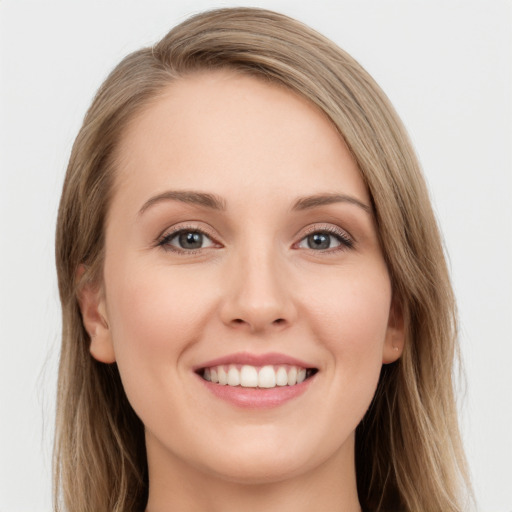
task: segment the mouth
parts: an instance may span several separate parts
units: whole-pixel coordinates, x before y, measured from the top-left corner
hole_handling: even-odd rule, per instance
[[[246,352],[241,352],[223,356],[196,366],[193,370],[206,389],[216,397],[238,408],[255,411],[279,407],[307,393],[315,380],[314,376],[319,373],[320,369],[303,360],[298,359],[287,354],[273,353],[258,354]]]
[[[221,364],[210,366],[197,369],[196,373],[204,380],[220,386],[224,386],[244,388],[251,388],[270,389],[280,387],[290,387],[297,386],[317,373],[319,369],[286,364],[257,366],[246,364]]]

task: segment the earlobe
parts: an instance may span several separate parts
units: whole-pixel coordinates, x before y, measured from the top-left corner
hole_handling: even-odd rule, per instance
[[[383,364],[388,364],[396,361],[399,359],[403,352],[405,340],[405,328],[402,308],[397,300],[393,299],[390,311],[383,351]]]
[[[103,290],[100,286],[89,283],[85,283],[79,288],[78,295],[78,300],[84,326],[91,339],[90,344],[90,354],[97,360],[104,363],[112,363],[116,361],[111,335]],[[85,272],[82,265],[78,272],[78,278]]]

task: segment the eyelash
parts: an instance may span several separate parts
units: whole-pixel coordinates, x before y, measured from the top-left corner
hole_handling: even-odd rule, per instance
[[[197,233],[209,239],[213,245],[218,244],[212,235],[205,229],[194,226],[187,226],[178,228],[166,233],[158,238],[156,245],[166,251],[174,252],[180,254],[193,255],[206,248],[202,247],[195,249],[186,249],[172,246],[171,242],[181,234],[188,233]],[[314,234],[327,234],[333,237],[338,241],[340,245],[336,247],[319,250],[309,248],[310,251],[314,252],[330,254],[354,248],[354,240],[344,231],[338,228],[330,226],[312,226],[293,247],[296,247],[310,236]]]
[[[209,239],[213,245],[217,244],[214,238],[208,231],[203,228],[200,228],[196,226],[180,226],[180,227],[164,234],[158,238],[156,245],[162,248],[163,250],[182,254],[192,255],[197,253],[204,249],[203,247],[195,249],[184,249],[170,245],[171,241],[181,234],[188,233],[197,233]]]
[[[297,245],[304,241],[308,237],[314,234],[327,234],[335,238],[340,244],[338,247],[330,248],[323,250],[319,250],[309,249],[313,252],[329,253],[330,254],[354,248],[354,240],[345,231],[333,226],[321,226],[315,225],[310,227],[300,240]]]

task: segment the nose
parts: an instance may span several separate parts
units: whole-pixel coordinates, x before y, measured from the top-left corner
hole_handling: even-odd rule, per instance
[[[249,254],[240,254],[230,262],[229,277],[224,281],[225,291],[221,308],[221,320],[230,327],[247,331],[254,334],[259,334],[269,331],[281,330],[292,324],[296,317],[296,310],[293,299],[291,283],[286,274],[285,265],[282,260],[271,251],[264,251],[260,250]]]

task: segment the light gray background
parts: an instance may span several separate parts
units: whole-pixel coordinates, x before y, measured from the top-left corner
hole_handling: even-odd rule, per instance
[[[460,309],[462,349],[468,378],[466,389],[460,392],[463,433],[481,512],[512,512],[512,341],[510,331],[512,312],[512,114],[511,103],[512,79],[512,2],[493,0],[400,0],[231,1],[182,0],[56,1],[0,0],[0,478],[0,512],[50,511],[51,507],[51,449],[60,322],[56,278],[53,260],[54,227],[60,189],[71,145],[93,94],[110,69],[128,52],[152,43],[188,15],[207,8],[234,5],[256,5],[281,11],[308,23],[338,43],[364,65],[389,96],[407,126],[422,162],[445,239]]]

